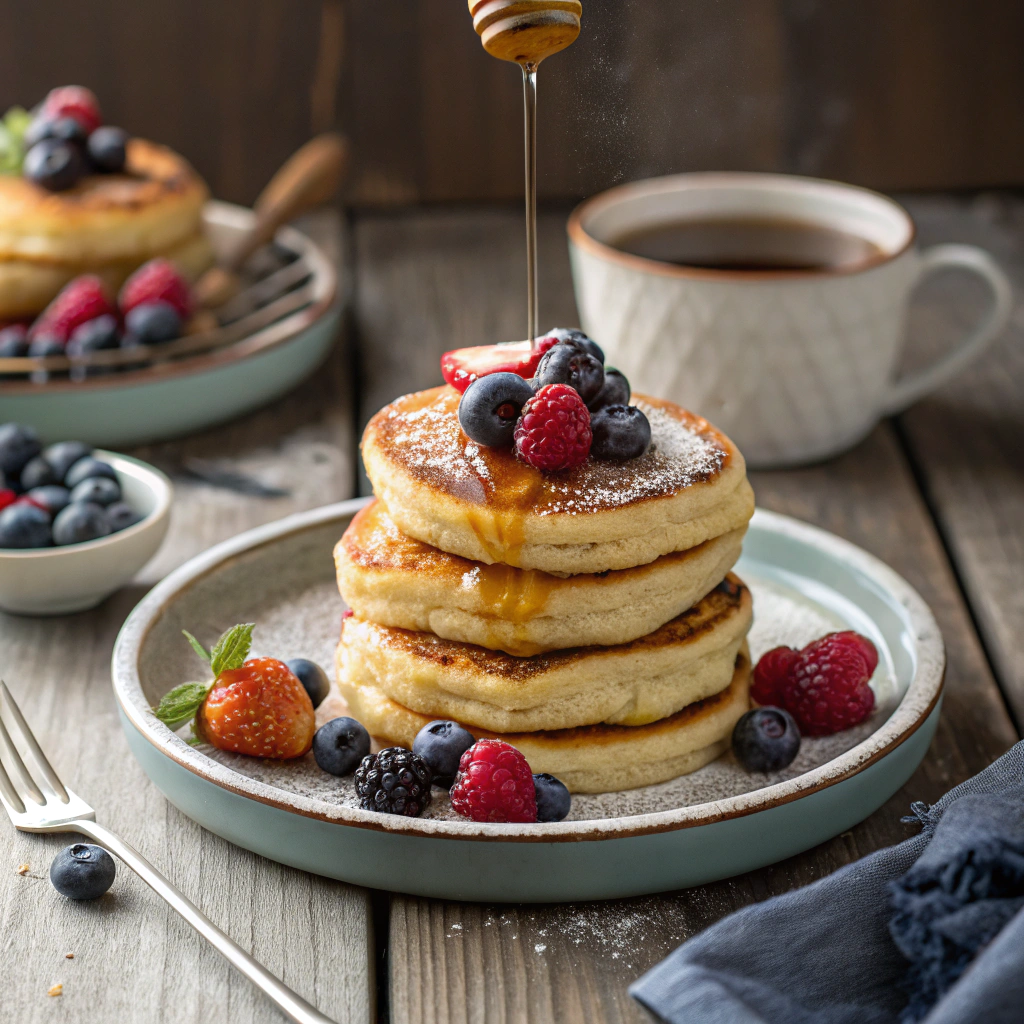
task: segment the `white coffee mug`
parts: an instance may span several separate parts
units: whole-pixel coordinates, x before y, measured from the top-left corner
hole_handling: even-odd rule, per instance
[[[623,371],[636,391],[672,400],[706,417],[738,443],[750,465],[761,468],[810,462],[844,451],[865,436],[883,415],[897,413],[959,372],[1003,330],[1013,307],[1010,281],[987,252],[969,245],[940,245],[919,252],[910,215],[892,199],[859,187],[796,176],[747,173],[690,173],[619,186],[583,202],[570,217],[568,231],[576,298],[583,329],[605,349],[607,364]],[[881,252],[863,264],[806,270],[741,270],[688,267],[638,256],[613,247],[614,240],[661,225],[714,218],[794,221],[836,229],[869,241]],[[925,274],[950,266],[972,271],[987,281],[994,299],[982,322],[948,353],[928,367],[896,380],[911,292]]]

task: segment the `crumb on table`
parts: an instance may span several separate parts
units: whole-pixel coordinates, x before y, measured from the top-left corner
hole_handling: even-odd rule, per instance
[[[57,997],[62,996],[63,992],[63,987],[61,983],[59,983],[54,985],[48,990],[47,995],[51,997]]]
[[[16,869],[16,871],[18,874],[23,876],[28,874],[30,870],[30,864],[26,862],[19,865]]]

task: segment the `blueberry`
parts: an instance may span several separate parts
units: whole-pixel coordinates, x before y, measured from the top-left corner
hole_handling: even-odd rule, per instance
[[[79,121],[72,117],[64,117],[50,118],[38,117],[32,121],[23,138],[23,144],[26,150],[34,148],[36,144],[46,139],[52,139],[71,143],[80,148],[85,146],[88,137],[88,133]]]
[[[0,469],[8,479],[17,479],[25,465],[42,451],[42,446],[35,430],[31,427],[13,423],[0,424]]]
[[[30,343],[28,355],[34,358],[45,358],[53,356],[63,356],[65,353],[63,341],[55,335],[47,333],[42,333],[35,336]],[[53,371],[43,368],[31,371],[30,378],[34,383],[44,383],[55,375],[59,375],[61,371]]]
[[[413,743],[413,752],[423,759],[434,775],[433,784],[447,789],[452,786],[462,754],[474,744],[475,740],[472,734],[456,722],[448,720],[436,720],[429,723],[420,730]]]
[[[27,355],[29,346],[26,328],[22,325],[12,325],[0,330],[0,358],[19,358]]]
[[[510,447],[513,443],[515,426],[524,405],[533,396],[533,390],[524,378],[510,372],[498,372],[478,378],[466,390],[459,404],[458,415],[461,427],[470,439],[480,444],[493,447]]]
[[[122,501],[117,501],[107,507],[106,514],[111,533],[119,532],[141,521],[143,516],[128,504]]]
[[[119,343],[118,323],[114,315],[104,314],[80,325],[72,331],[65,350],[69,356],[77,356],[96,351],[117,348]]]
[[[317,764],[324,771],[337,776],[342,776],[352,774],[363,759],[370,751],[370,736],[361,723],[349,717],[339,717],[325,723],[314,735],[312,749]]]
[[[11,549],[22,549],[46,547],[51,546],[52,538],[49,514],[36,506],[20,502],[9,506],[0,513],[0,548]]]
[[[79,149],[75,144],[60,139],[48,138],[38,142],[26,153],[23,163],[23,175],[35,183],[51,191],[61,191],[71,188],[82,177],[86,170],[85,161]]]
[[[612,405],[628,405],[631,394],[630,386],[626,377],[618,370],[614,368],[606,368],[604,384],[597,396],[588,403],[588,407],[592,413],[601,408]]]
[[[22,491],[28,491],[34,488],[59,483],[59,479],[48,461],[41,455],[33,458],[23,467],[20,476],[20,487]]]
[[[94,130],[88,138],[87,150],[90,161],[97,169],[108,172],[118,172],[124,169],[126,159],[127,133],[122,129],[112,126],[103,126]]]
[[[76,843],[59,852],[52,862],[50,869],[50,880],[56,890],[65,897],[78,900],[96,899],[108,891],[115,880],[116,868],[113,857],[103,848],[94,844]]]
[[[286,664],[290,670],[299,680],[309,695],[314,708],[318,707],[328,695],[330,684],[327,675],[319,665],[307,659],[301,658],[287,660]]]
[[[588,402],[600,392],[604,382],[604,371],[601,361],[576,341],[568,340],[557,343],[542,356],[536,370],[535,379],[541,386],[557,383],[567,384],[577,391],[584,402]]]
[[[93,449],[89,446],[77,441],[62,441],[51,445],[42,451],[43,456],[51,465],[58,480],[63,481],[72,465],[82,459],[92,455]]]
[[[38,505],[42,505],[49,513],[51,517],[55,516],[70,503],[70,492],[64,487],[57,485],[44,485],[29,490],[26,496]]]
[[[171,305],[162,301],[142,303],[131,309],[125,317],[125,330],[143,344],[158,344],[181,337],[182,330],[181,317]]]
[[[591,418],[592,441],[591,454],[595,459],[623,461],[639,457],[647,451],[651,442],[651,428],[645,414],[635,406],[611,405],[596,411]]]
[[[605,355],[602,349],[580,329],[555,328],[546,333],[545,337],[555,336],[560,341],[570,341],[582,347],[603,364],[605,360]]]
[[[106,507],[121,499],[121,490],[119,482],[106,477],[89,477],[73,487],[70,493],[70,503],[82,502],[95,504]]]
[[[54,518],[52,535],[54,544],[61,546],[86,542],[107,536],[111,531],[104,508],[96,504],[80,502],[72,502]]]
[[[107,477],[113,480],[117,480],[117,474],[109,464],[91,456],[86,456],[74,462],[68,470],[64,478],[64,485],[72,490],[85,479],[96,477]]]
[[[770,772],[779,770],[789,765],[795,758],[800,748],[801,738],[797,724],[788,712],[780,708],[766,706],[749,711],[742,716],[735,725],[732,737],[732,746],[736,758],[748,772]]]
[[[560,780],[549,774],[533,774],[537,807],[538,822],[554,822],[564,820],[571,809],[571,797],[567,788]]]

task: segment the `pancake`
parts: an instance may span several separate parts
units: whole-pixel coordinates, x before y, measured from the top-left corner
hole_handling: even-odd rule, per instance
[[[602,724],[556,731],[497,734],[468,726],[477,738],[497,735],[518,748],[527,759],[533,772],[556,775],[573,793],[600,793],[640,787],[666,781],[698,769],[727,751],[733,727],[749,706],[750,660],[745,645],[736,658],[732,679],[725,689],[662,720],[638,727]],[[382,744],[395,744],[411,747],[417,732],[432,719],[407,708],[370,686],[349,687],[345,694],[350,710]]]
[[[337,653],[338,684],[344,696],[368,686],[407,708],[431,718],[452,718],[476,728],[505,732],[563,729],[599,723],[639,726],[662,719],[729,686],[735,659],[751,623],[752,605],[750,591],[732,574],[695,606],[653,632],[625,645],[572,648],[524,658],[440,638],[430,633],[408,631],[353,617],[346,619]]]
[[[69,281],[83,273],[97,273],[112,294],[116,293],[127,278],[142,263],[159,256],[172,260],[189,281],[193,281],[213,264],[214,256],[209,242],[203,233],[197,233],[165,250],[152,252],[142,257],[102,264],[64,264],[15,259],[0,261],[0,319],[12,319],[33,316],[44,308]]]
[[[97,272],[113,287],[117,287],[134,268],[157,254],[179,259],[186,271],[201,272],[210,261],[210,252],[202,238],[201,210],[209,195],[205,183],[183,158],[168,148],[140,138],[128,142],[126,173],[89,175],[68,191],[50,192],[20,175],[0,175],[0,318],[30,315],[41,310],[68,280],[80,273]]]
[[[442,638],[525,656],[571,647],[624,644],[650,633],[698,602],[721,581],[739,556],[745,531],[742,527],[683,552],[668,554],[640,567],[566,577],[499,564],[487,565],[444,552],[400,533],[381,502],[375,501],[356,515],[334,550],[341,595],[358,617],[384,626],[433,633]]]
[[[456,415],[460,394],[447,386],[405,396],[383,408],[370,420],[362,439],[362,458],[376,495],[384,502],[393,521],[404,534],[444,551],[486,564],[499,563],[551,573],[593,573],[638,566],[744,527],[754,511],[753,493],[747,481],[743,457],[733,443],[709,423],[671,403],[635,395],[633,401],[647,414],[652,430],[652,447],[644,456],[622,463],[590,459],[580,467],[559,473],[543,473],[517,460],[512,450],[478,446],[462,432]]]

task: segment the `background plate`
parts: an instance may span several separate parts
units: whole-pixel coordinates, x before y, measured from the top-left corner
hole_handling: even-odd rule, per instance
[[[869,554],[821,530],[760,509],[753,519],[738,569],[755,595],[754,657],[779,642],[799,644],[832,628],[855,628],[870,635],[879,647],[880,665],[874,681],[879,707],[867,724],[836,737],[806,741],[798,759],[783,774],[748,775],[727,756],[688,777],[626,793],[575,798],[571,820],[548,825],[481,825],[453,817],[442,795],[425,818],[409,819],[363,811],[355,803],[351,780],[326,776],[309,757],[299,762],[263,761],[190,746],[147,711],[163,692],[196,674],[199,664],[179,631],[185,627],[207,642],[236,621],[257,621],[255,652],[288,658],[303,655],[332,666],[343,605],[335,587],[331,549],[362,500],[310,511],[241,535],[193,559],[158,585],[130,615],[114,648],[113,679],[126,736],[145,771],[176,806],[210,830],[242,846],[292,866],[367,886],[443,898],[517,902],[539,902],[619,897],[695,885],[759,867],[799,852],[847,829],[877,808],[907,780],[927,750],[939,713],[944,654],[937,626],[927,606],[905,581]],[[339,713],[340,698],[332,697],[319,712],[321,719]]]

